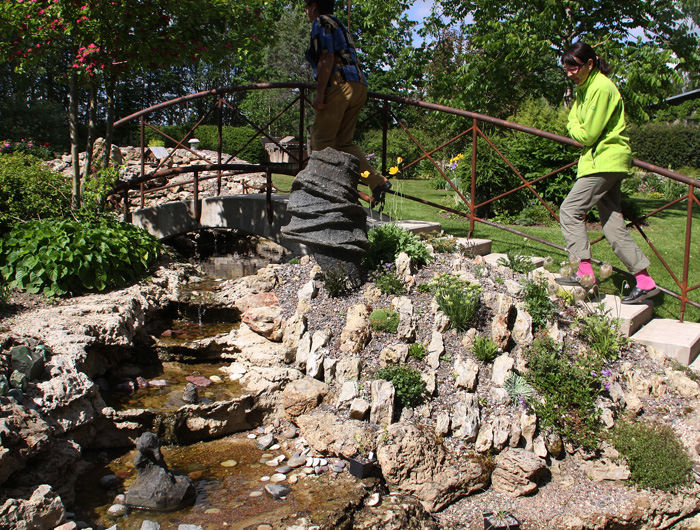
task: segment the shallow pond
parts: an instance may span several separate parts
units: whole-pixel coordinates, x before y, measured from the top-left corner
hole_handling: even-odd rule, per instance
[[[102,462],[80,478],[76,492],[78,501],[76,513],[79,519],[108,528],[116,523],[121,530],[140,530],[143,521],[148,520],[160,523],[163,530],[176,529],[178,524],[197,524],[208,530],[256,528],[260,524],[268,524],[275,528],[281,527],[283,521],[291,524],[299,518],[304,517],[317,524],[333,518],[333,514],[342,513],[349,503],[358,503],[363,493],[363,488],[358,480],[347,473],[334,474],[330,473],[302,478],[298,483],[291,485],[291,493],[285,498],[276,500],[264,492],[264,486],[271,483],[260,479],[275,473],[275,469],[263,463],[281,454],[279,450],[265,453],[256,448],[255,441],[239,435],[182,447],[162,447],[161,450],[170,469],[187,473],[194,481],[198,490],[195,505],[180,510],[166,513],[136,510],[122,518],[114,518],[106,514],[116,494],[125,492],[137,476],[132,462],[137,454],[135,450],[104,463],[107,458],[104,453],[93,457]],[[100,485],[100,477],[113,473],[123,479],[122,487],[107,492]],[[281,485],[290,485],[286,480]]]

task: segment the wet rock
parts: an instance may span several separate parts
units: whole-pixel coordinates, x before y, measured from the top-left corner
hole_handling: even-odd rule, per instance
[[[120,504],[114,504],[107,509],[107,514],[113,517],[124,517],[128,515],[129,509],[126,505]]]
[[[287,486],[276,484],[269,484],[264,487],[266,493],[268,493],[272,498],[276,499],[280,499],[287,496],[291,492],[291,488]]]
[[[31,530],[39,528],[53,528],[65,519],[65,509],[59,496],[54,492],[50,486],[44,484],[34,488],[29,499],[16,498],[6,500],[0,508],[0,527],[16,530]]]
[[[42,419],[36,411],[25,408],[19,405],[4,405],[3,417],[0,418],[0,439],[2,443],[0,450],[0,484],[5,483],[14,472],[24,469],[31,460],[45,456],[50,451],[51,445],[50,437],[51,431],[50,426]]]
[[[144,520],[140,529],[141,530],[161,530],[161,526],[159,523],[151,521],[146,520],[145,522]]]
[[[137,478],[127,492],[126,505],[143,509],[170,510],[194,502],[196,495],[195,485],[190,478],[184,475],[176,474],[169,471],[160,451],[160,442],[155,434],[146,431],[136,442],[136,446],[139,451],[134,461],[134,465],[137,471]]]
[[[196,404],[199,400],[197,386],[190,381],[184,388],[182,398],[185,403]]]
[[[268,434],[259,438],[256,447],[261,450],[264,451],[268,449],[275,443],[275,439],[273,434]]]
[[[109,474],[104,476],[100,478],[100,486],[105,489],[108,489],[116,487],[120,485],[122,481],[119,477],[113,474]]]
[[[377,454],[382,473],[387,483],[392,489],[413,495],[420,500],[427,511],[436,511],[464,496],[484,487],[488,479],[488,473],[477,460],[453,459],[442,445],[427,437],[423,430],[412,424],[397,423],[388,426],[385,436],[380,439]]]
[[[26,374],[15,369],[11,374],[9,380],[9,384],[12,389],[17,389],[22,392],[26,391],[28,386],[29,380]]]
[[[44,357],[40,351],[32,350],[26,346],[18,346],[10,349],[11,365],[12,370],[16,370],[26,375],[29,380],[33,380],[38,378],[43,374],[44,368]]]
[[[328,385],[309,377],[301,378],[286,385],[282,394],[282,405],[286,415],[290,418],[295,418],[310,411],[319,405],[328,392]]]

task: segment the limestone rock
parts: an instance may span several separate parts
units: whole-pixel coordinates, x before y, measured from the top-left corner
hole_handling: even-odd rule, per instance
[[[307,413],[319,405],[328,392],[328,385],[315,379],[308,377],[287,383],[282,394],[282,405],[286,414],[290,419]]]
[[[352,457],[358,454],[366,454],[375,450],[374,433],[365,422],[350,419],[342,421],[332,413],[314,411],[310,414],[302,415],[295,419],[302,435],[315,452],[323,454],[331,454],[348,458]]]
[[[352,402],[350,406],[350,411],[349,415],[351,419],[360,420],[364,420],[367,416],[371,409],[371,404],[365,400],[360,398],[355,398]]]
[[[502,386],[508,378],[512,372],[513,367],[515,363],[514,359],[505,353],[495,359],[493,363],[492,381],[495,385]]]
[[[521,346],[528,346],[533,343],[532,322],[532,317],[525,309],[518,306],[517,308],[516,317],[511,334],[512,337],[515,343]]]
[[[432,369],[436,370],[439,368],[440,358],[445,352],[444,342],[442,333],[433,330],[431,340],[428,346],[427,363]]]
[[[368,343],[371,337],[371,332],[369,316],[370,312],[368,306],[364,304],[358,304],[351,307],[348,311],[345,327],[341,333],[340,341],[341,343],[340,350],[346,353],[358,353],[363,350]]]
[[[454,366],[454,372],[456,376],[455,385],[459,388],[463,388],[468,392],[472,392],[475,390],[478,381],[479,367],[472,359],[468,358],[465,361],[460,354],[455,361]]]
[[[281,309],[278,305],[277,307],[261,307],[251,308],[241,315],[241,321],[247,324],[251,330],[273,341],[277,342],[281,341],[283,336],[282,321],[282,314]]]
[[[350,381],[355,381],[359,380],[363,364],[361,357],[357,356],[352,356],[348,357],[344,357],[338,361],[336,368],[336,379],[341,382]]]
[[[371,393],[372,399],[370,417],[370,421],[374,423],[385,424],[389,424],[393,422],[395,411],[395,391],[394,386],[391,382],[382,380],[376,380],[371,382]]]
[[[460,394],[460,399],[455,407],[452,419],[452,423],[453,435],[458,438],[463,438],[465,442],[472,442],[476,440],[478,434],[480,422],[480,407],[477,394]]]
[[[496,345],[501,349],[505,349],[510,339],[511,333],[508,328],[508,324],[507,317],[502,314],[496,314],[491,324],[491,338]]]
[[[380,360],[387,364],[404,364],[408,356],[409,346],[406,344],[395,344],[383,349],[380,353]]]
[[[424,431],[412,424],[398,423],[389,426],[384,437],[380,438],[377,454],[379,464],[386,482],[392,489],[408,493],[418,498],[428,512],[437,511],[460,498],[486,486],[488,474],[478,459],[466,460],[453,460],[442,445],[427,437]]]
[[[66,512],[59,496],[46,484],[35,487],[28,499],[8,499],[0,508],[0,527],[16,530],[32,530],[42,528],[54,528],[64,521]]]
[[[537,480],[544,475],[546,468],[546,462],[533,453],[524,449],[515,449],[509,448],[496,457],[496,465],[491,478],[493,488],[497,491],[515,497],[531,494],[537,490]]]

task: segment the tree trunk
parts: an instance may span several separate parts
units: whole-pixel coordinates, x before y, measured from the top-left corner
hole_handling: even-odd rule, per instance
[[[113,127],[115,108],[114,94],[115,90],[114,76],[110,76],[106,83],[107,103],[107,119],[105,135],[105,140],[103,157],[101,163],[101,168],[107,168],[110,164],[111,152],[113,133]]]
[[[97,87],[95,82],[90,86],[89,99],[89,113],[88,134],[86,146],[86,154],[85,167],[83,175],[83,179],[87,179],[91,173],[93,151],[93,147],[95,139],[97,96]]]
[[[72,71],[70,79],[69,121],[72,162],[73,183],[72,190],[72,200],[71,207],[74,211],[80,208],[80,181],[81,177],[80,172],[79,149],[78,116],[78,89],[77,74]]]

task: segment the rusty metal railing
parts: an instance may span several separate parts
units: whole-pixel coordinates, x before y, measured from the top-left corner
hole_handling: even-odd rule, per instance
[[[143,208],[146,194],[167,188],[168,185],[146,190],[143,185],[150,180],[190,172],[195,176],[191,181],[176,183],[180,186],[192,185],[195,205],[199,202],[199,184],[204,180],[217,178],[217,194],[221,194],[221,183],[225,172],[265,171],[267,177],[265,188],[268,195],[268,213],[272,214],[269,197],[273,190],[271,172],[294,175],[305,166],[305,114],[309,100],[307,95],[316,85],[302,83],[263,83],[228,87],[201,92],[170,100],[142,110],[115,122],[115,128],[139,120],[141,147],[141,175],[136,179],[119,184],[113,191],[122,197],[125,218],[129,218],[129,191],[138,193]],[[403,171],[427,159],[467,207],[467,212],[432,203],[423,199],[402,194],[405,198],[457,214],[469,220],[469,236],[473,235],[475,224],[479,223],[513,233],[563,251],[562,246],[516,229],[481,218],[477,214],[477,209],[523,190],[533,194],[555,220],[559,220],[554,210],[535,189],[534,185],[577,165],[577,160],[528,181],[503,154],[484,131],[482,124],[519,131],[563,144],[580,148],[584,146],[569,138],[478,113],[399,96],[370,92],[368,98],[379,101],[383,134],[381,160],[381,172],[387,174],[387,141],[389,120],[401,127],[422,154],[415,160],[406,162]],[[682,322],[687,304],[700,308],[700,303],[689,298],[689,293],[699,289],[700,285],[689,285],[693,208],[700,203],[694,191],[700,189],[699,180],[633,158],[632,165],[688,186],[688,193],[627,224],[636,228],[679,288],[680,294],[662,287],[663,292],[680,300],[680,319]],[[146,173],[144,156],[145,150],[145,127],[150,128],[179,147],[199,157],[198,153],[183,144],[197,127],[214,114],[218,128],[218,164],[207,164],[163,170],[167,158],[160,161],[154,170]],[[641,222],[684,200],[688,200],[682,271],[675,272],[642,228]],[[425,148],[393,109],[390,104],[411,106],[468,119],[472,125],[434,148]],[[479,138],[483,140],[513,172],[521,184],[480,202],[476,203],[477,159],[477,146]],[[286,107],[264,125],[258,126],[227,100],[227,96],[252,90],[289,90],[299,92]],[[168,108],[204,98],[213,98],[214,102],[194,126],[179,140],[171,137],[147,120],[148,116]],[[471,136],[471,191],[466,196],[448,175],[436,155],[462,138]],[[295,169],[285,169],[268,166],[229,163],[253,141],[258,141],[259,136],[265,137],[288,155]],[[222,115],[226,108],[254,128],[255,134],[224,162],[222,159]],[[298,104],[299,142],[296,152],[291,151],[277,141],[267,132],[272,124]],[[202,172],[217,171],[216,176],[200,177]],[[627,271],[614,269],[627,275]]]

